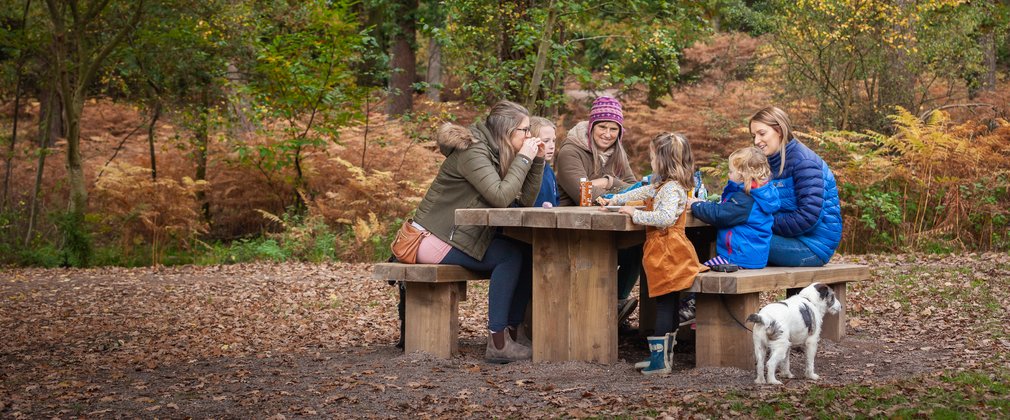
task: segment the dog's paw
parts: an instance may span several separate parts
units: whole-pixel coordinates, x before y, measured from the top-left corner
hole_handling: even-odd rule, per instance
[[[782,385],[782,382],[776,379],[771,379],[766,383],[770,384],[775,385]]]
[[[820,376],[815,373],[811,372],[809,373],[807,373],[806,376],[808,379],[813,380],[815,381],[820,379]]]
[[[783,376],[790,379],[795,378],[795,375],[790,371],[786,371],[782,373],[782,377]]]
[[[754,382],[756,384],[757,384],[761,385],[766,383],[764,379],[762,378],[756,378]]]

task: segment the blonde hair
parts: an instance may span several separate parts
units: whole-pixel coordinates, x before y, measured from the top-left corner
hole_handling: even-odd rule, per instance
[[[495,142],[499,152],[500,167],[499,168],[500,175],[503,179],[508,172],[512,162],[516,156],[517,152],[513,150],[509,140],[514,131],[519,127],[523,118],[529,116],[528,110],[520,104],[506,100],[501,100],[492,106],[486,119],[486,125]]]
[[[777,107],[771,106],[762,109],[756,113],[750,118],[749,122],[756,121],[767,125],[774,129],[781,137],[780,160],[780,167],[777,174],[781,175],[784,171],[786,156],[786,144],[793,138],[791,121],[787,113]]]
[[[755,183],[759,186],[766,184],[771,176],[771,170],[767,159],[761,150],[755,147],[747,147],[736,150],[730,155],[728,160],[730,169],[740,173],[745,193],[749,194],[752,188],[752,184]]]
[[[665,132],[658,135],[651,141],[650,148],[655,157],[656,165],[653,184],[658,185],[671,180],[679,183],[686,191],[692,184],[692,178],[694,170],[693,157],[689,141],[683,134]]]
[[[530,127],[532,135],[536,137],[540,137],[540,130],[548,127],[553,129],[557,132],[557,126],[551,121],[543,117],[537,116],[531,116],[530,119]]]

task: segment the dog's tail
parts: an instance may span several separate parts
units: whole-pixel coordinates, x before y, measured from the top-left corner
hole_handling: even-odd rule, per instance
[[[753,332],[756,334],[764,333],[771,341],[777,340],[783,332],[782,329],[774,319],[769,322],[766,322],[764,317],[757,313],[749,315],[746,321],[754,323],[755,325]]]

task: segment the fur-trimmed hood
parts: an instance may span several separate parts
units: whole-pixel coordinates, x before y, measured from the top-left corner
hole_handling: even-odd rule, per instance
[[[471,129],[452,123],[444,123],[438,129],[436,135],[436,140],[440,151],[445,157],[452,153],[455,149],[464,150],[478,141],[471,132]]]

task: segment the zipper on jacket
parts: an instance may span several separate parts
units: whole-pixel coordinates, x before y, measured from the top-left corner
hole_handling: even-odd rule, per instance
[[[450,232],[449,241],[451,241],[453,240],[453,236],[455,232],[458,227],[458,225],[453,225],[453,227],[451,231]]]

